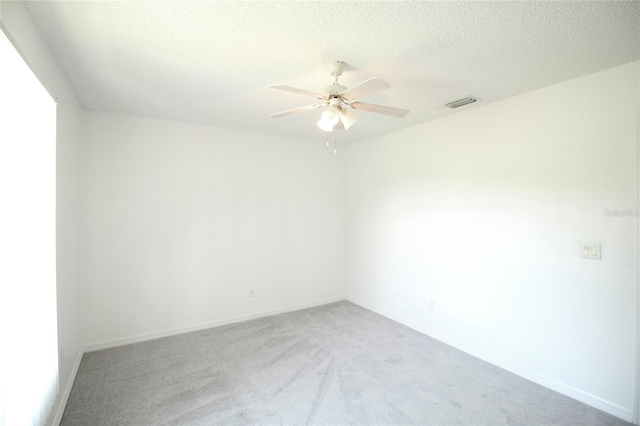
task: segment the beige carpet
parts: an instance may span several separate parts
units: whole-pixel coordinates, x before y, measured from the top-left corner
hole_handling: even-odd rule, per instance
[[[621,420],[514,375],[349,302],[341,302],[305,310],[86,354],[83,359],[62,420],[62,425],[163,425],[312,424],[335,425],[343,424],[514,425],[630,425]]]

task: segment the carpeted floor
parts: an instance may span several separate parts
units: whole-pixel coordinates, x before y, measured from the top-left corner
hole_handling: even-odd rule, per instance
[[[505,425],[630,425],[621,420],[505,371],[349,302],[340,302],[311,309],[85,354],[62,419],[62,425],[154,425],[319,424],[328,425],[351,424]]]

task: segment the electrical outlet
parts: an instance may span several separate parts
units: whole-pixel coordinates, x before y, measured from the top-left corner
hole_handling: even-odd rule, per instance
[[[250,298],[254,298],[255,296],[255,288],[249,288],[248,291],[248,297]]]

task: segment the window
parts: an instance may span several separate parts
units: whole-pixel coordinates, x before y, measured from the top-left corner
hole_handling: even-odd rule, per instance
[[[56,194],[56,114],[55,103],[5,35],[0,30],[0,137],[0,347],[0,425],[40,425],[45,423],[53,405],[58,389],[58,351],[57,347],[55,202]]]

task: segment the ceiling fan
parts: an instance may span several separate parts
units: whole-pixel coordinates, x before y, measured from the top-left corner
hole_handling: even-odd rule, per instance
[[[276,84],[269,87],[316,98],[319,102],[309,105],[280,112],[270,115],[270,117],[278,118],[313,109],[325,107],[320,119],[317,124],[323,131],[344,130],[349,129],[359,119],[348,108],[387,115],[392,117],[403,118],[408,114],[409,110],[359,101],[355,98],[389,88],[390,84],[383,80],[375,77],[369,79],[349,88],[338,84],[338,77],[342,74],[345,64],[341,61],[335,61],[330,64],[330,73],[335,79],[333,84],[325,87],[324,94],[317,93],[284,85]]]

